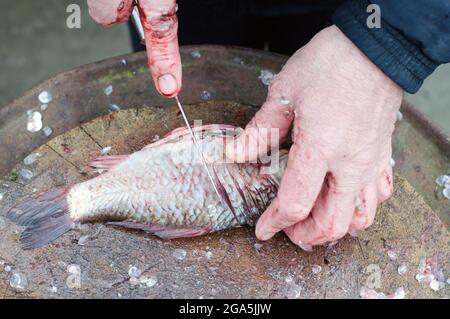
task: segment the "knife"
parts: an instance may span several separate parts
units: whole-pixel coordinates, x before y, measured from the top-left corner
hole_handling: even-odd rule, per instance
[[[144,30],[140,17],[139,9],[137,3],[137,1],[135,1],[134,6],[132,11],[131,20],[140,38],[141,42],[141,43],[145,45],[145,35]]]
[[[196,149],[200,156],[204,167],[216,193],[221,201],[226,207],[230,208],[231,211],[233,211],[224,201],[218,190],[206,161],[203,153],[196,137],[192,130],[187,117],[184,111],[184,109],[182,105],[179,100],[178,96],[174,96],[179,109],[185,122],[187,128],[190,134]]]
[[[182,116],[186,126],[193,141],[195,147],[200,156],[201,160],[206,171],[209,179],[213,187],[215,192],[224,206],[229,208],[232,213],[237,220],[234,210],[230,205],[226,203],[222,197],[219,192],[216,184],[207,163],[203,153],[196,137],[191,127],[183,107],[178,97],[179,96],[175,96],[176,103]],[[140,17],[139,10],[137,4],[137,0],[135,2],[131,17],[132,22],[140,38],[142,43],[145,44],[145,35],[143,26]]]

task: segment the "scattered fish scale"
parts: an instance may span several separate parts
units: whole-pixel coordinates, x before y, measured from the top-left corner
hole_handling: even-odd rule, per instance
[[[205,258],[211,259],[213,257],[213,253],[211,251],[207,251],[209,252],[206,252],[205,256],[207,257]]]
[[[442,175],[438,177],[437,177],[435,181],[435,182],[439,187],[443,187],[443,189],[436,187],[435,192],[437,199],[442,199],[442,197],[447,198],[445,199],[450,199],[450,176],[448,175]]]
[[[20,291],[26,289],[28,285],[28,283],[27,279],[24,274],[17,272],[15,272],[11,275],[9,283],[11,287],[12,288]]]
[[[192,51],[191,54],[192,58],[197,59],[201,57],[201,55],[200,51],[196,50]]]
[[[201,98],[204,102],[205,101],[211,100],[212,96],[211,93],[205,90],[201,92]]]
[[[271,71],[267,70],[261,70],[258,78],[264,85],[268,86],[273,79],[275,75]]]
[[[141,276],[139,279],[139,283],[143,286],[151,288],[152,287],[156,285],[157,281],[157,277],[155,276],[151,276],[149,277],[145,276]]]
[[[312,273],[315,274],[319,274],[321,272],[322,268],[320,265],[313,265],[312,268]]]
[[[104,90],[105,95],[109,96],[110,95],[113,93],[113,87],[112,85],[108,85]]]
[[[408,268],[406,264],[401,264],[398,268],[397,270],[400,275],[402,275],[406,274],[406,273],[408,270]]]
[[[130,264],[128,271],[129,276],[132,277],[137,278],[141,276],[142,272],[142,270],[135,266],[131,265]]]
[[[43,125],[42,120],[42,116],[40,112],[36,112],[31,111],[27,112],[27,129],[28,131],[33,133],[37,132],[41,130]]]
[[[424,258],[421,259],[417,270],[416,279],[419,283],[424,284],[428,284],[432,290],[437,291],[445,287],[444,276],[442,272],[438,270],[437,263],[437,259],[434,255],[434,257]]]
[[[50,127],[44,127],[43,130],[45,136],[48,137],[51,135],[52,135],[53,131]]]
[[[104,147],[101,151],[102,156],[103,155],[106,155],[110,152],[112,148],[111,146],[106,146],[108,147]]]
[[[110,112],[116,112],[120,111],[121,108],[116,104],[110,104],[108,109],[109,109]]]
[[[33,164],[36,160],[42,156],[40,153],[32,153],[25,157],[23,161],[25,165],[29,165]]]
[[[445,283],[439,281],[435,279],[433,279],[432,281],[431,279],[430,285],[429,283],[431,289],[435,291],[439,291],[439,290],[444,288],[445,287]]]
[[[186,250],[182,249],[175,249],[173,253],[172,252],[173,257],[174,257],[179,260],[181,260],[185,259],[185,258],[187,254]]]
[[[31,180],[32,179],[34,175],[32,171],[28,169],[24,168],[23,167],[20,171],[20,173],[21,177],[22,177],[27,180]]]
[[[393,167],[396,165],[396,161],[392,158],[390,158],[390,166]]]
[[[396,260],[398,256],[396,252],[392,250],[389,250],[387,253],[389,258],[394,261]]]
[[[385,293],[376,291],[376,290],[362,286],[360,290],[360,297],[363,299],[404,299],[406,295],[406,293],[403,287],[401,287],[397,288],[395,292],[391,294],[387,295]]]
[[[436,179],[436,184],[442,187],[443,187],[450,181],[450,177],[447,175],[442,175],[437,178]]]
[[[89,241],[90,237],[89,235],[85,235],[81,237],[78,240],[78,245],[83,246]]]
[[[450,187],[445,187],[442,192],[443,196],[447,199],[450,199]]]
[[[53,98],[50,92],[48,91],[43,91],[39,94],[38,98],[41,103],[46,104],[50,103],[53,99]]]

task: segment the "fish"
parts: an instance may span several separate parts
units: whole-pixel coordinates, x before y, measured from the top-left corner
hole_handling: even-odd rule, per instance
[[[141,230],[166,240],[187,237],[192,237],[243,225],[253,226],[257,220],[275,197],[283,174],[287,164],[287,150],[277,150],[277,156],[270,155],[270,161],[249,163],[235,163],[225,159],[224,152],[224,144],[228,138],[236,136],[242,129],[234,126],[221,124],[212,124],[192,127],[200,143],[205,159],[213,174],[215,184],[220,196],[215,191],[186,127],[174,130],[161,139],[132,154],[103,156],[91,161],[89,165],[104,172],[90,180],[40,193],[26,199],[11,209],[7,215],[11,221],[25,228],[20,237],[21,247],[26,250],[38,248],[49,244],[67,232],[78,227],[81,223],[98,222],[105,222],[109,225]]]

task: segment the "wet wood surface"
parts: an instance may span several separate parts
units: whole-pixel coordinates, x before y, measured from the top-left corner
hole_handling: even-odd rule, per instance
[[[85,163],[99,156],[103,147],[112,146],[110,154],[127,154],[140,149],[183,123],[175,106],[167,107],[143,107],[116,112],[93,120],[50,140],[32,152],[41,155],[32,165],[19,164],[13,173],[0,182],[0,193],[4,195],[0,205],[0,298],[34,297],[57,298],[228,298],[359,298],[363,286],[390,297],[402,287],[406,298],[450,298],[450,287],[447,283],[438,291],[434,291],[428,283],[419,283],[416,277],[421,260],[426,260],[436,278],[444,284],[449,275],[450,237],[447,230],[433,211],[403,177],[395,175],[395,193],[393,198],[379,206],[375,224],[368,230],[355,237],[348,236],[334,245],[315,248],[313,252],[305,252],[291,242],[282,234],[267,242],[261,243],[256,240],[252,228],[244,227],[195,238],[166,241],[135,231],[129,231],[99,224],[87,224],[79,230],[69,232],[47,247],[24,252],[18,243],[22,228],[11,223],[5,217],[8,209],[27,195],[91,178],[96,175]],[[257,108],[229,102],[209,102],[185,107],[191,118],[202,118],[205,123],[225,123],[244,126]],[[12,288],[9,283],[13,274],[20,274],[28,280],[24,289]],[[142,270],[141,279],[130,279],[129,270],[130,265]],[[30,180],[23,178],[20,171],[25,168],[34,174]],[[397,272],[400,265],[408,268],[404,274]]]

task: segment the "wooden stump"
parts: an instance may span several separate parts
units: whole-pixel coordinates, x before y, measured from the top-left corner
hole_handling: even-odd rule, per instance
[[[421,284],[415,279],[420,261],[424,258],[433,265],[433,270],[443,282],[449,277],[450,238],[449,233],[431,209],[405,179],[397,175],[395,179],[395,193],[392,199],[379,206],[375,224],[357,237],[348,236],[331,247],[316,247],[314,252],[305,252],[291,242],[282,233],[266,243],[258,243],[251,228],[245,227],[216,233],[197,238],[163,241],[136,231],[128,231],[99,224],[90,224],[77,231],[69,232],[49,246],[30,251],[23,251],[18,244],[21,228],[9,222],[5,216],[10,207],[31,193],[78,182],[97,174],[85,165],[89,160],[99,156],[103,147],[112,146],[110,154],[124,154],[133,152],[175,128],[184,125],[175,106],[169,108],[147,107],[124,110],[94,120],[54,138],[34,151],[42,155],[30,166],[20,165],[15,168],[19,175],[16,181],[14,174],[0,182],[0,193],[4,194],[0,209],[0,297],[87,298],[173,298],[348,298],[359,298],[363,285],[389,296],[402,286],[408,298],[421,298],[450,297],[449,284],[436,292],[427,284]],[[210,102],[186,107],[191,119],[203,117],[204,123],[226,123],[244,126],[255,112],[257,108],[228,102]],[[138,267],[146,277],[157,281],[152,287],[131,281],[127,271],[131,265]],[[16,271],[27,277],[28,284],[22,291],[10,288],[9,279]],[[80,285],[74,285],[74,274],[68,266],[73,264],[80,267]],[[30,169],[34,176],[30,181],[19,176],[22,168]],[[177,248],[186,252],[185,259],[176,258]],[[407,272],[400,276],[397,268],[406,264]],[[398,258],[390,258],[387,251],[394,252]],[[85,244],[80,246],[78,240],[82,237]]]

